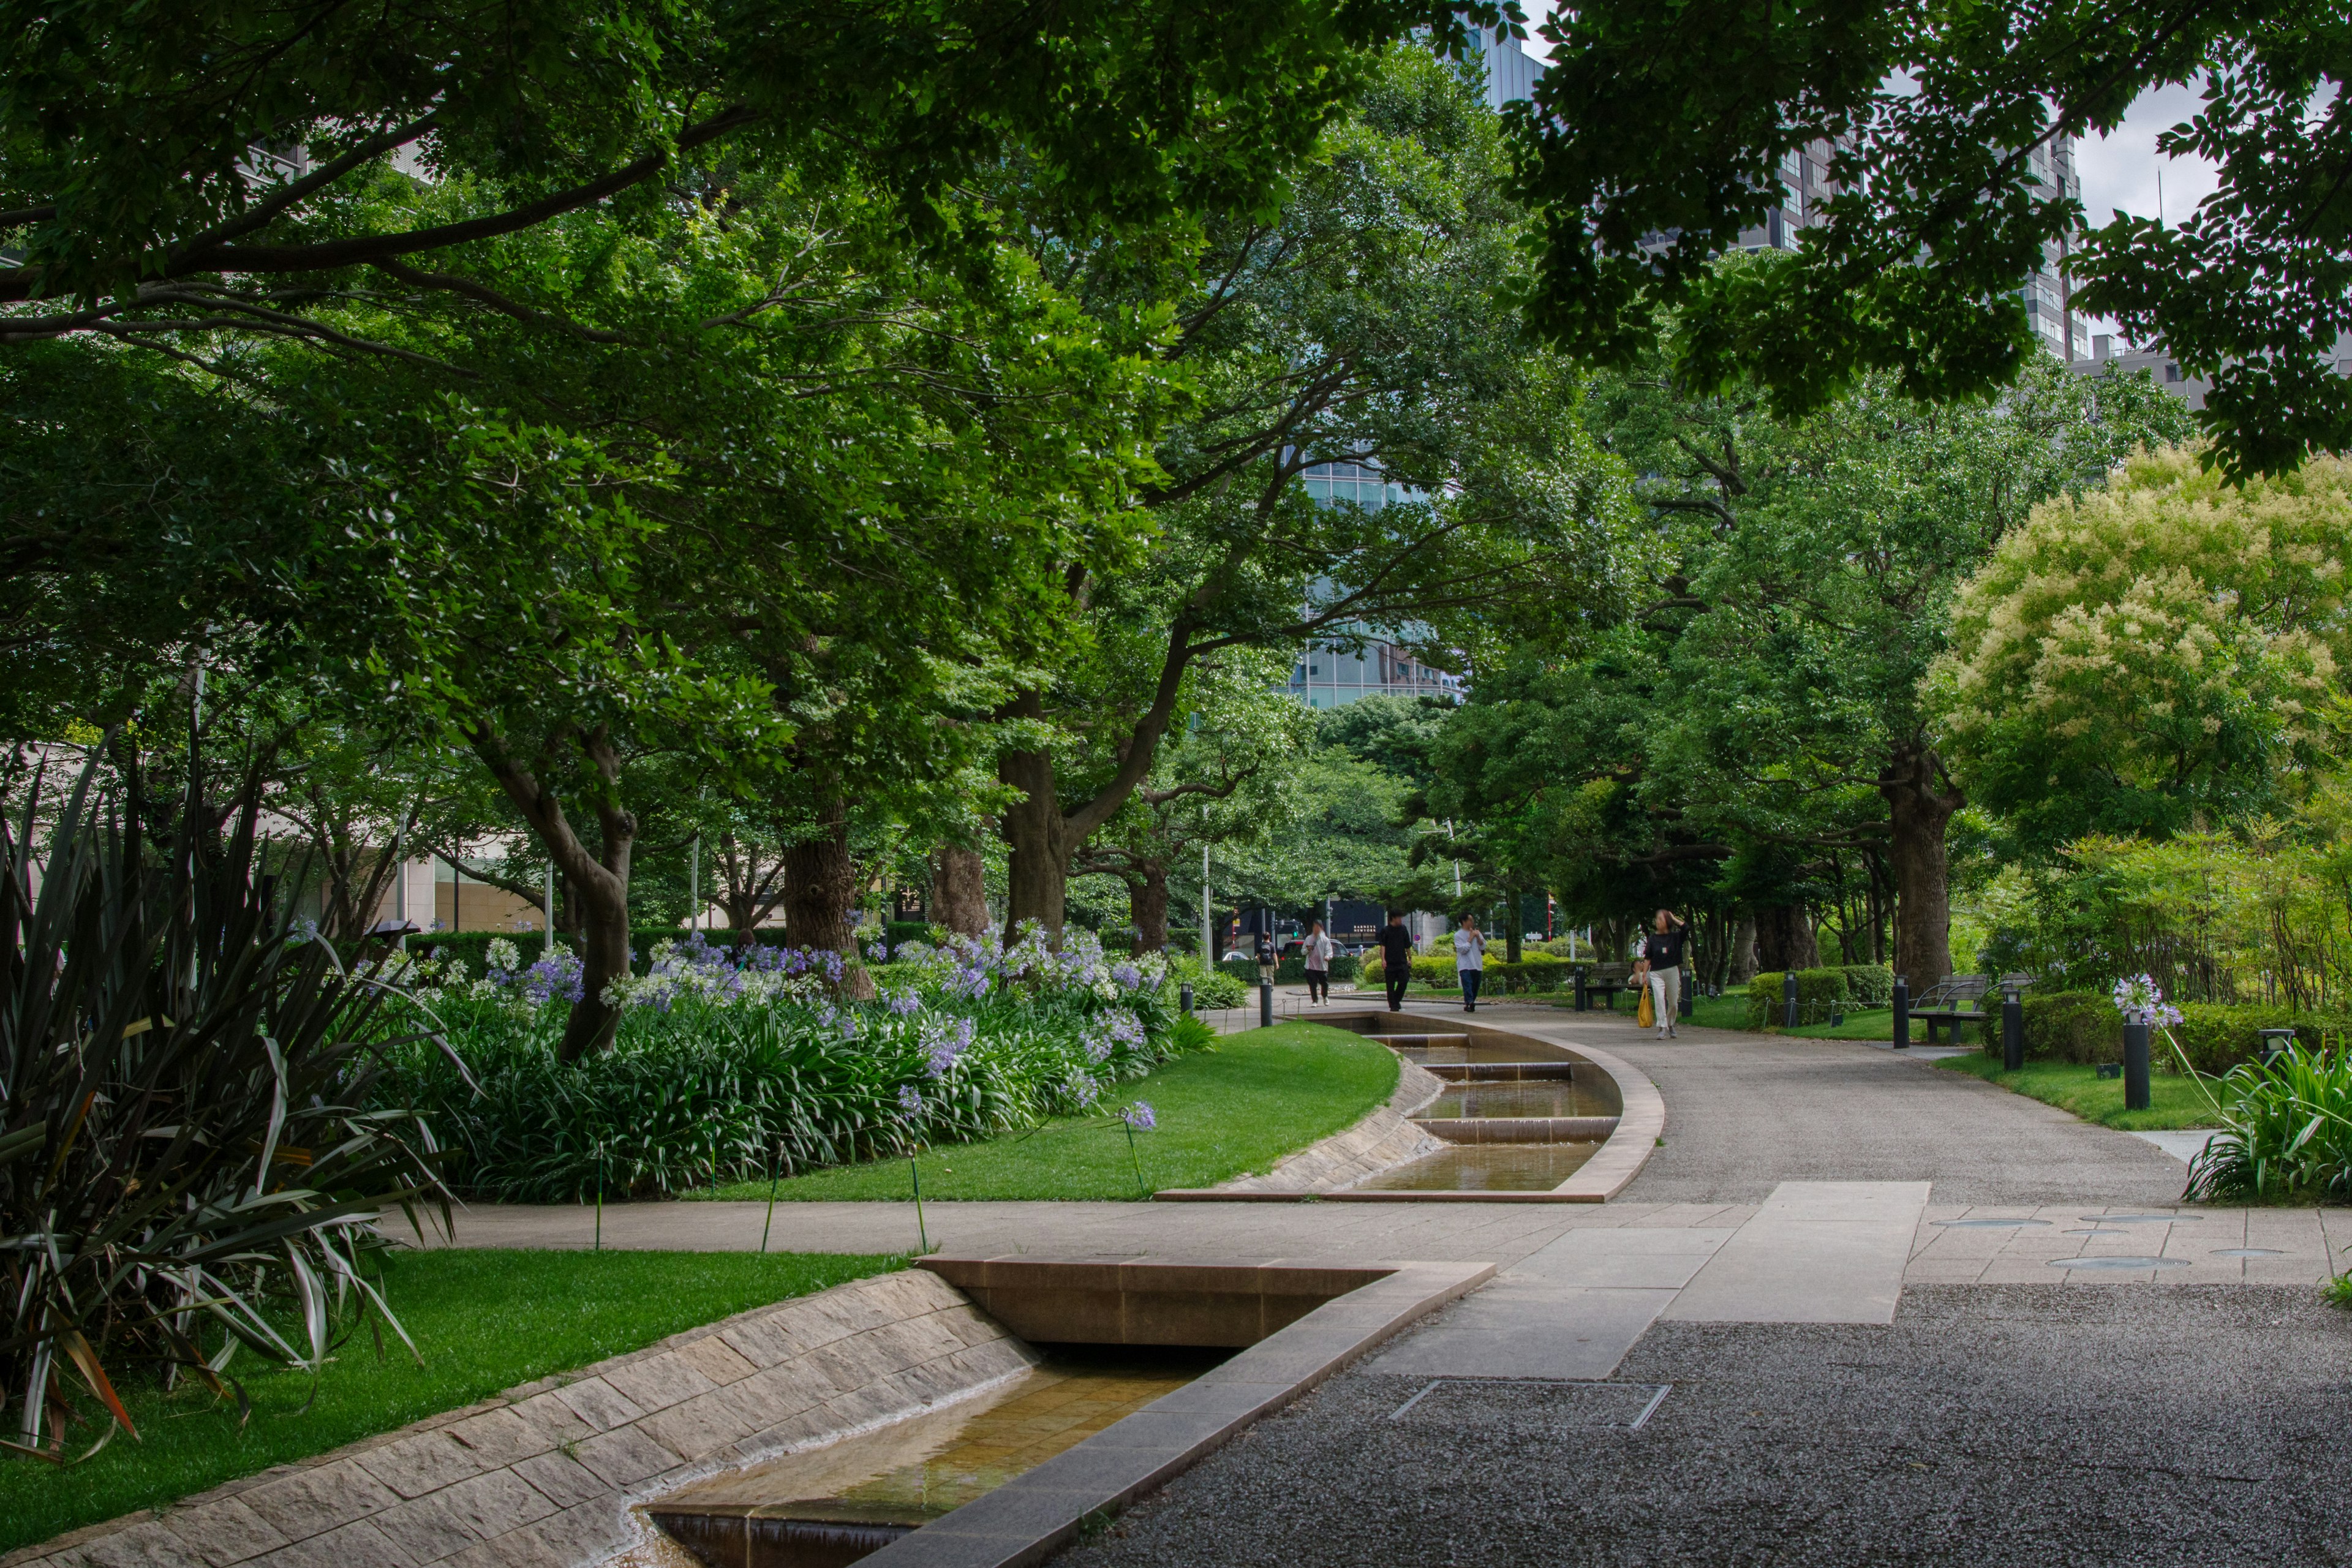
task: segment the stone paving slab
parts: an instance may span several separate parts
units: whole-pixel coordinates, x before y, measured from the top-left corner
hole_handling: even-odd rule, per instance
[[[1916,1229],[1905,1275],[1907,1283],[2105,1285],[2116,1283],[2315,1285],[2346,1269],[2342,1240],[2331,1240],[2331,1229],[2352,1232],[2352,1217],[2343,1210],[2135,1207],[2077,1204],[2033,1205],[1929,1205]],[[2144,1269],[2091,1269],[2053,1266],[2061,1259],[2138,1257],[2161,1258],[2176,1267]],[[2099,1224],[2101,1216],[2170,1214],[2187,1216],[2170,1224]],[[1983,1220],[2031,1222],[1981,1226],[1942,1222]],[[2252,1256],[2227,1257],[2223,1253],[2263,1248]]]
[[[1676,1321],[1809,1323],[1892,1322],[1912,1245],[1929,1196],[1928,1184],[1891,1182],[1781,1183],[1758,1214],[1715,1251],[1665,1312]]]

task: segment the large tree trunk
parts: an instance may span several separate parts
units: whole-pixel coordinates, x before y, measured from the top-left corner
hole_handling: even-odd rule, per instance
[[[1757,913],[1757,962],[1764,973],[1819,967],[1820,958],[1817,938],[1809,912],[1802,904],[1763,906]]]
[[[1147,860],[1139,863],[1137,875],[1128,879],[1132,923],[1137,932],[1135,949],[1138,954],[1164,952],[1168,944],[1169,889],[1167,866],[1163,861]]]
[[[592,855],[555,795],[507,751],[500,738],[484,730],[474,733],[475,748],[555,862],[570,907],[575,911],[583,941],[582,995],[573,1005],[559,1047],[559,1058],[568,1063],[608,1047],[617,1029],[619,1009],[604,999],[607,985],[629,973],[628,887],[636,820],[616,800],[621,761],[602,730],[580,738],[579,743],[604,780],[609,799],[595,808],[602,843]]]
[[[981,936],[990,924],[986,897],[983,856],[977,850],[952,844],[942,844],[934,854],[932,874],[932,906],[936,922],[971,939]]]
[[[1954,973],[1949,945],[1948,879],[1945,832],[1950,816],[1965,804],[1965,796],[1945,771],[1939,756],[1925,742],[1915,741],[1898,748],[1879,779],[1879,790],[1888,805],[1891,819],[1889,859],[1896,893],[1894,968],[1907,976],[1914,995]]]
[[[797,947],[830,950],[844,957],[843,994],[856,999],[871,999],[876,994],[872,979],[860,963],[854,936],[856,875],[849,851],[845,802],[836,799],[827,805],[819,835],[784,850],[784,904],[787,938]]]
[[[1064,922],[1070,859],[1082,836],[1075,837],[1059,805],[1052,757],[1045,752],[1007,752],[1000,762],[1000,778],[1023,793],[1003,813],[1000,827],[1010,847],[1006,932],[1008,944],[1027,921],[1040,922],[1057,945]]]
[[[1726,981],[1727,988],[1745,987],[1759,972],[1758,951],[1758,921],[1753,911],[1742,911],[1737,919],[1730,945],[1729,966]]]

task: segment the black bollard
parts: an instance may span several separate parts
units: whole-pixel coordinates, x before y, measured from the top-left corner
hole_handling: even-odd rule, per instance
[[[1574,1012],[1582,1013],[1589,1010],[1590,1003],[1587,986],[1587,970],[1580,966],[1573,971],[1574,987]]]
[[[1193,1008],[1193,987],[1189,984],[1180,984],[1180,1012],[1186,1016],[1192,1015]]]
[[[2151,1105],[2150,1066],[2151,1026],[2144,1023],[2126,1023],[2123,1028],[2126,1110],[2147,1110]]]
[[[1271,1026],[1274,1021],[1273,989],[1270,982],[1261,981],[1259,991],[1261,1026]]]
[[[2005,988],[2002,1005],[2001,1032],[2004,1070],[2020,1071],[2023,1065],[2023,1037],[2021,995],[2015,986]]]
[[[1800,1020],[1798,976],[1793,969],[1783,973],[1784,1027],[1794,1028],[1799,1026]]]
[[[1910,1000],[1906,975],[1898,974],[1895,977],[1892,992],[1892,1043],[1895,1049],[1906,1049],[1909,1044]]]

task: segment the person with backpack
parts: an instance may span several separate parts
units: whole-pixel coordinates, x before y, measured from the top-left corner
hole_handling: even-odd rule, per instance
[[[1258,968],[1261,984],[1269,985],[1274,982],[1279,962],[1279,951],[1270,931],[1258,933],[1253,952]]]
[[[1311,922],[1303,944],[1305,974],[1311,1004],[1329,1002],[1329,963],[1336,948],[1319,920]]]
[[[1391,911],[1388,924],[1380,934],[1388,1011],[1402,1012],[1404,995],[1412,979],[1412,942],[1403,923],[1404,916],[1401,911]]]
[[[1479,987],[1483,977],[1483,954],[1486,943],[1474,915],[1465,914],[1454,937],[1457,973],[1465,1012],[1475,1012]]]

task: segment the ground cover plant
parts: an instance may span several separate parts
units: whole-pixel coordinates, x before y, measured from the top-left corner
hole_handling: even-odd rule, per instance
[[[696,936],[656,953],[647,973],[611,983],[621,1021],[611,1051],[568,1062],[560,1051],[567,1008],[580,986],[578,960],[560,952],[522,969],[511,949],[493,950],[490,973],[478,978],[421,960],[407,972],[415,1011],[439,1025],[436,1040],[404,1046],[383,1093],[424,1117],[448,1151],[447,1172],[457,1191],[504,1201],[572,1201],[672,1194],[688,1187],[768,1177],[1014,1131],[1087,1111],[1111,1089],[1209,1037],[1205,1027],[1181,1025],[1157,960],[1109,960],[1086,932],[1068,931],[1058,952],[1034,930],[1008,948],[993,936],[938,945],[904,943],[877,974],[882,994],[867,1004],[840,998],[840,957],[826,950],[711,948]]]
[[[2213,1104],[2220,1131],[2191,1165],[2188,1193],[2198,1199],[2233,1198],[2259,1201],[2342,1202],[2352,1195],[2352,1054],[2339,1036],[2333,1049],[2320,1054],[2292,1047],[2268,1063],[2250,1062],[2234,1067],[2220,1082]]]
[[[1349,1031],[1296,1022],[1221,1037],[1213,1048],[1175,1058],[1121,1092],[1120,1100],[1150,1104],[1156,1126],[1135,1135],[1144,1184],[1151,1188],[1211,1186],[1244,1174],[1263,1173],[1283,1155],[1351,1125],[1389,1100],[1398,1079],[1397,1058],[1388,1048]],[[956,1147],[929,1148],[918,1156],[923,1199],[1135,1199],[1141,1195],[1118,1102],[1108,1098],[1086,1115],[1055,1118],[1038,1128]],[[895,1158],[827,1169],[783,1181],[774,1189],[781,1201],[908,1200],[913,1196],[908,1160]],[[768,1184],[741,1181],[706,1194],[734,1200],[767,1199]]]
[[[153,1508],[271,1466],[304,1458],[551,1373],[625,1352],[693,1326],[899,1266],[898,1258],[855,1256],[457,1250],[382,1253],[369,1268],[422,1356],[421,1363],[390,1338],[381,1357],[365,1333],[346,1339],[314,1378],[296,1369],[268,1368],[244,1377],[253,1407],[249,1420],[193,1380],[168,1393],[152,1383],[123,1394],[142,1440],[118,1439],[87,1463],[63,1468],[30,1462],[0,1464],[0,1552],[138,1509]]]

